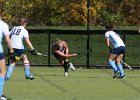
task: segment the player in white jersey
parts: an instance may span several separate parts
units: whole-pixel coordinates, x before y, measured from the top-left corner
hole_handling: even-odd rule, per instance
[[[75,68],[72,63],[69,63],[68,58],[71,57],[77,56],[77,54],[69,54],[69,49],[67,43],[65,41],[58,39],[56,41],[52,46],[52,52],[54,56],[64,67],[64,76],[67,76],[68,74],[68,68],[72,68],[70,69],[75,70]]]
[[[119,78],[125,78],[125,76],[124,71],[122,66],[121,61],[125,52],[125,46],[124,42],[123,42],[118,34],[112,30],[113,28],[113,26],[111,25],[106,25],[105,27],[107,31],[105,34],[106,40],[107,45],[110,51],[110,54],[108,58],[108,63],[110,64],[114,71],[114,75],[113,78],[119,77],[117,76],[120,74]],[[113,50],[111,47],[110,42],[111,42],[113,46]]]
[[[28,79],[33,80],[34,78],[32,74],[30,72],[30,64],[25,53],[25,49],[23,44],[23,40],[25,40],[25,41],[31,50],[31,52],[33,55],[37,55],[37,53],[35,49],[34,49],[32,44],[29,39],[29,35],[27,30],[25,28],[27,23],[27,19],[23,18],[22,19],[21,18],[19,22],[20,24],[21,25],[13,28],[12,29],[10,33],[12,45],[12,47],[14,50],[14,57],[15,55],[14,59],[11,59],[12,62],[11,63],[8,67],[7,73],[5,79],[8,80],[9,80],[12,73],[17,60],[21,60],[23,62],[24,66],[25,75],[26,79]]]
[[[0,100],[11,100],[3,96],[4,81],[5,75],[5,60],[3,47],[2,44],[2,39],[4,34],[5,38],[5,39],[7,43],[8,47],[10,51],[10,55],[13,56],[13,51],[10,40],[9,35],[10,35],[9,32],[9,26],[7,25],[8,24],[3,21],[2,20],[3,7],[1,5],[0,8]]]

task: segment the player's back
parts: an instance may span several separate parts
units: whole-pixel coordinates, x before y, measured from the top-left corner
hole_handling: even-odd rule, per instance
[[[107,31],[109,32],[105,32],[107,33],[105,34],[107,38],[109,36],[111,42],[114,46],[115,48],[121,46],[125,46],[125,45],[120,37],[116,32],[112,31]]]
[[[12,29],[10,33],[12,34],[10,34],[11,36],[12,47],[18,49],[24,49],[23,40],[25,37],[30,37],[28,35],[28,31],[22,26],[19,26],[15,27]]]

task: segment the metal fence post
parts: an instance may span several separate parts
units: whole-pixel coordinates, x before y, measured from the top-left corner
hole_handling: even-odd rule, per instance
[[[89,34],[89,25],[90,27],[89,22],[89,14],[90,16],[89,11],[90,7],[89,9],[90,5],[90,0],[87,0],[87,52],[88,50],[89,51],[90,47],[89,43],[90,45],[90,41],[89,38],[90,40],[89,36],[90,32]],[[87,53],[87,68],[89,68],[89,52],[88,52]]]
[[[51,35],[49,31],[48,33],[48,66],[50,66],[50,56],[51,52],[50,48],[51,50],[50,46],[51,42],[50,44],[51,40],[50,39]]]

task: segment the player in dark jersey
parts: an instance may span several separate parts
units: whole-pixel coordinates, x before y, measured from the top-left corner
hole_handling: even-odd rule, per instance
[[[64,76],[67,76],[68,74],[68,68],[72,68],[70,69],[75,70],[75,68],[72,63],[69,63],[68,58],[71,57],[77,56],[77,54],[69,54],[69,49],[67,43],[64,41],[59,39],[58,38],[54,44],[53,43],[52,49],[52,53],[57,60],[64,66]]]

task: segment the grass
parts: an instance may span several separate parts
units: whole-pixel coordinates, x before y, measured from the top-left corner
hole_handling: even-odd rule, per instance
[[[140,96],[140,81],[139,70],[130,71],[129,69],[125,69],[126,79],[114,79],[112,78],[113,72],[111,69],[87,69],[79,68],[74,72],[73,73],[70,69],[69,72],[69,76],[65,77],[63,75],[63,68],[59,67],[55,68],[49,67],[32,67],[31,70],[35,77],[35,80],[26,80],[24,76],[24,71],[22,67],[16,67],[11,77],[11,80],[5,82],[5,86],[4,93],[6,96],[10,97],[14,100],[139,100]]]

